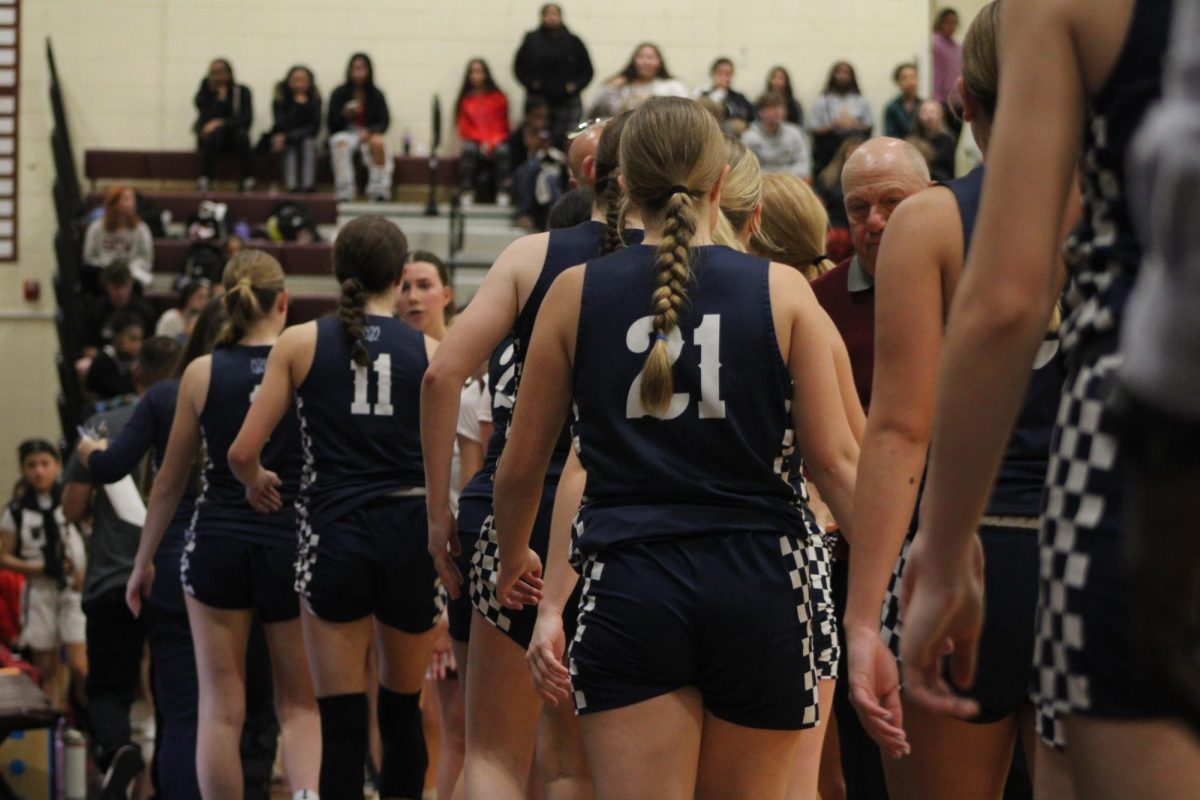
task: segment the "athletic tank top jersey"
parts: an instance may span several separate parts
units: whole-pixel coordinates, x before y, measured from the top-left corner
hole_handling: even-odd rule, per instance
[[[301,461],[298,423],[294,410],[290,408],[263,448],[261,460],[264,467],[276,473],[282,482],[280,489],[283,503],[280,511],[264,515],[253,510],[246,500],[245,489],[229,468],[226,454],[238,433],[261,383],[271,346],[234,346],[219,347],[211,354],[211,372],[207,396],[199,420],[206,449],[206,460],[200,496],[196,502],[195,525],[203,524],[204,535],[222,535],[250,540],[295,543],[297,535],[294,505],[299,484]]]
[[[460,499],[484,497],[491,499],[496,466],[504,447],[515,401],[516,385],[515,344],[510,335],[494,350],[489,360],[488,385],[492,400],[492,419],[493,431],[488,440],[483,465],[471,478],[460,494]]]
[[[369,366],[356,365],[336,317],[318,319],[316,344],[311,369],[297,390],[296,410],[300,420],[304,457],[302,494],[310,521],[319,534],[322,525],[375,498],[424,486],[424,472],[420,444],[419,419],[420,383],[428,364],[424,335],[396,318],[368,315],[362,339],[369,353]]]
[[[1062,329],[1063,345],[1072,359],[1084,360],[1114,351],[1124,309],[1137,275],[1142,251],[1128,208],[1125,173],[1127,152],[1149,106],[1160,98],[1164,52],[1167,46],[1172,9],[1172,0],[1136,0],[1132,18],[1123,48],[1102,90],[1090,99],[1083,143],[1083,218],[1063,248],[1071,271],[1067,295],[1069,313]]]
[[[583,286],[575,359],[575,442],[588,476],[587,495],[576,526],[576,552],[588,553],[628,541],[709,534],[789,531],[803,536],[803,519],[785,469],[793,450],[790,413],[791,379],[778,347],[768,288],[768,262],[717,245],[694,249],[686,316],[667,339],[674,375],[674,397],[662,417],[651,416],[640,401],[641,370],[654,337],[649,305],[655,283],[655,247],[638,245],[588,263]]]
[[[1032,373],[1013,432],[1008,443],[986,513],[992,516],[1012,516],[1035,517],[1039,514],[1043,489],[1049,464],[1052,433],[1066,375],[1065,363],[1057,333],[1047,333],[1036,357]],[[984,166],[979,166],[965,176],[942,184],[954,194],[962,222],[965,259],[969,251],[981,196],[984,177]]]

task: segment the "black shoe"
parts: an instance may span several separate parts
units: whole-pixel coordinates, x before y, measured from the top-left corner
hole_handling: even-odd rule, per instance
[[[117,751],[103,780],[98,800],[127,800],[129,787],[145,767],[140,750],[135,744],[128,744],[123,746]]]

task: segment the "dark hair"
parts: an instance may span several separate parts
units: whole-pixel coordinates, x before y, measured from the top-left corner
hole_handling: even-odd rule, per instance
[[[18,461],[19,465],[23,465],[25,459],[32,455],[43,453],[49,454],[57,461],[61,463],[61,456],[57,447],[48,440],[41,438],[31,438],[23,441],[18,445]]]
[[[102,271],[100,277],[101,283],[105,285],[124,286],[132,282],[132,273],[128,265],[123,261],[114,261],[106,266]]]
[[[560,4],[551,2],[552,3],[546,3],[541,6],[539,10],[539,18],[544,17],[545,13],[552,7],[558,10],[560,17],[562,16],[562,8]]]
[[[948,15],[959,16],[958,12],[952,7],[944,7],[936,14],[932,29],[933,32],[937,32]]]
[[[627,64],[618,75],[625,79],[627,83],[632,83],[637,80],[636,56],[643,48],[648,47],[652,48],[658,56],[660,63],[659,68],[654,77],[660,79],[669,80],[673,77],[668,71],[660,48],[655,44],[648,42],[642,42],[636,46]]]
[[[715,59],[710,67],[709,73],[715,72],[717,68],[723,65],[727,65],[733,68],[733,62],[727,57],[719,57]]]
[[[764,92],[779,91],[772,88],[772,76],[777,72],[782,72],[785,79],[785,87],[782,92],[789,101],[793,103],[795,102],[794,92],[791,81],[790,74],[786,68],[781,65],[778,65],[771,68],[768,72]]]
[[[439,279],[444,286],[451,286],[451,278],[449,270],[447,266],[442,259],[430,251],[424,250],[418,250],[410,252],[405,264],[419,262],[423,262],[431,264],[435,267],[439,275]]]
[[[592,210],[595,201],[593,192],[585,187],[578,187],[563,194],[554,204],[547,217],[547,229],[552,230],[572,227],[587,221],[591,218]],[[605,252],[613,252],[607,249],[608,243],[606,235]]]
[[[129,309],[123,309],[114,312],[107,320],[105,327],[109,329],[113,338],[126,331],[135,327],[141,329],[145,332],[145,323],[141,316]]]
[[[915,72],[918,69],[916,64],[911,62],[905,62],[896,66],[893,71],[892,77],[893,83],[898,83],[902,71],[906,69],[911,69]]]
[[[235,115],[240,111],[241,96],[234,71],[228,59],[222,57],[211,59],[209,66],[209,71],[215,63],[224,65],[229,74],[229,101]],[[213,90],[209,83],[207,73],[201,82],[201,91],[206,99],[210,102],[214,95]]]
[[[759,110],[775,107],[787,107],[787,101],[782,93],[775,91],[769,91],[764,93],[757,99],[756,106]]]
[[[176,374],[180,376],[192,361],[211,352],[215,345],[218,334],[223,326],[225,318],[223,298],[218,296],[211,298],[197,319],[195,324],[178,360],[178,368]]]
[[[173,375],[183,348],[175,338],[163,336],[152,336],[143,343],[137,360],[140,384],[146,388]]]
[[[179,308],[185,308],[187,304],[196,293],[202,289],[211,287],[211,282],[205,278],[198,278],[184,280],[179,287],[179,296],[177,306]]]
[[[277,100],[282,104],[285,109],[290,109],[295,103],[294,96],[288,84],[293,73],[301,71],[307,74],[310,85],[310,98],[319,100],[320,96],[313,72],[307,67],[303,65],[294,65],[288,71],[283,80],[276,85],[275,94]]]
[[[387,218],[377,215],[365,215],[352,220],[339,231],[333,247],[333,267],[335,276],[342,286],[338,312],[339,325],[350,348],[352,359],[360,366],[368,366],[369,354],[362,340],[365,317],[365,306],[368,295],[382,293],[395,284],[402,271],[408,252],[407,240],[403,232]]]
[[[483,92],[499,91],[485,59],[477,57],[469,60],[465,70],[462,84],[455,105],[456,116],[460,111],[464,98],[473,91],[470,80],[471,67],[477,63],[481,65],[485,75]]]
[[[848,61],[839,61],[834,63],[830,70],[825,89],[825,92],[831,92],[835,90],[834,76],[839,67],[844,66],[849,69],[851,77],[851,91],[856,94],[861,94],[857,81],[855,69]]]
[[[359,59],[363,60],[367,68],[367,75],[363,88],[369,90],[374,88],[374,79],[373,64],[369,56],[364,52],[355,52],[350,58],[347,63],[345,82],[348,85],[353,86],[350,73],[354,61]]]
[[[593,202],[606,212],[606,228],[602,251],[606,253],[614,252],[624,246],[621,228],[621,190],[618,178],[620,154],[620,143],[623,131],[633,112],[627,110],[617,115],[605,123],[598,141],[594,158],[595,176]]]
[[[246,336],[252,326],[269,313],[279,295],[284,289],[284,272],[278,260],[261,250],[246,249],[233,256],[226,265],[223,274],[225,320],[216,341],[221,345],[233,345]]]

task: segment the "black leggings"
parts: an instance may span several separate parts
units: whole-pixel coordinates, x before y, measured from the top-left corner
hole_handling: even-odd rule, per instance
[[[238,159],[241,179],[245,179],[253,176],[254,168],[253,155],[247,131],[233,126],[222,125],[198,141],[202,157],[202,176],[211,179],[214,175],[217,156],[226,153],[234,153]]]

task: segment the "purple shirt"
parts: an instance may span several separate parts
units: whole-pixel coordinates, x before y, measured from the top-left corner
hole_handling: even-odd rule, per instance
[[[957,80],[961,74],[961,45],[952,39],[946,37],[939,33],[933,33],[931,43],[933,70],[932,97],[942,103],[946,103],[955,88]]]

